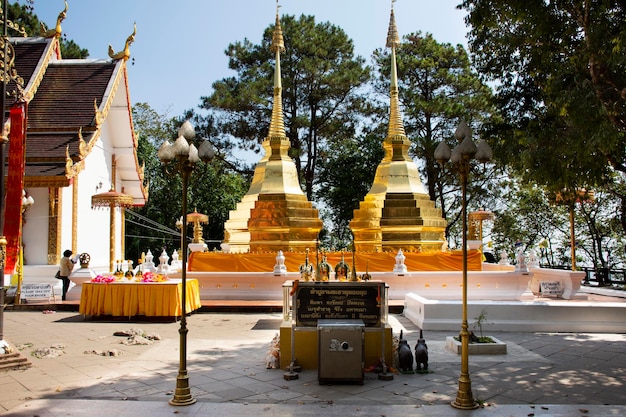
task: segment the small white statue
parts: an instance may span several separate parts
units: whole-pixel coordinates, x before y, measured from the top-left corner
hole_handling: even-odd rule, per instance
[[[287,273],[287,271],[286,267],[284,263],[285,261],[285,257],[282,251],[280,249],[276,257],[276,263],[274,267],[274,275],[282,275]]]
[[[517,248],[516,258],[517,262],[515,267],[515,271],[518,272],[528,272],[528,269],[526,261],[526,256],[521,246]]]
[[[171,257],[172,259],[169,269],[173,271],[177,271],[181,269],[182,267],[182,263],[180,259],[179,260],[179,255],[177,250],[174,250]]]
[[[145,254],[145,259],[143,263],[142,270],[142,272],[156,272],[157,270],[153,261],[153,255],[149,249],[146,255]]]
[[[508,254],[505,250],[502,250],[500,254],[500,259],[499,264],[502,265],[510,265]]]
[[[164,248],[159,258],[160,263],[157,269],[157,273],[163,274],[167,274],[169,267],[168,263],[169,257],[166,252]]]
[[[539,268],[540,266],[536,251],[532,248],[529,252],[528,263],[527,263],[529,268]]]
[[[407,272],[408,271],[406,266],[404,262],[406,258],[401,249],[400,248],[395,258],[396,262],[394,266],[393,272],[397,274],[403,274]]]

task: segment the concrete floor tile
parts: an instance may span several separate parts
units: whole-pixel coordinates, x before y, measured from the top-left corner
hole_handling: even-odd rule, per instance
[[[197,314],[189,317],[190,334],[187,365],[192,393],[199,403],[190,407],[171,407],[167,402],[173,396],[178,368],[179,352],[178,323],[109,323],[102,321],[76,321],[71,312],[56,314],[54,320],[40,313],[10,311],[6,316],[6,333],[17,336],[11,343],[24,343],[31,339],[45,346],[57,341],[68,346],[66,354],[56,359],[33,359],[33,366],[25,371],[0,374],[0,391],[11,390],[21,399],[16,402],[0,395],[0,409],[21,404],[28,397],[64,398],[67,404],[55,403],[53,410],[72,410],[71,405],[84,399],[90,404],[117,403],[110,410],[120,411],[120,416],[130,415],[131,405],[149,403],[145,410],[160,410],[154,416],[171,415],[173,409],[183,415],[227,415],[235,409],[239,417],[260,417],[274,411],[278,417],[297,411],[306,413],[298,415],[322,417],[333,415],[340,410],[367,416],[376,411],[392,417],[391,410],[401,410],[404,415],[420,416],[426,410],[434,416],[467,416],[467,411],[457,415],[449,405],[456,395],[460,368],[460,357],[441,348],[448,332],[428,332],[426,336],[431,350],[430,375],[394,375],[392,381],[380,381],[377,374],[367,373],[363,385],[339,384],[319,385],[316,370],[304,370],[296,380],[288,381],[283,378],[285,370],[264,368],[264,356],[275,331],[251,330],[259,320],[273,319],[275,315],[257,314]],[[580,404],[623,404],[623,382],[626,378],[626,356],[623,335],[523,333],[497,333],[496,337],[517,346],[518,352],[499,358],[470,358],[470,375],[475,398],[509,406],[537,401]],[[117,347],[114,330],[138,327],[161,334],[163,340],[149,346],[120,346],[121,357],[103,357],[83,352],[96,346]],[[418,334],[415,326],[403,317],[392,315],[390,322],[395,323],[408,334]],[[206,414],[214,407],[220,407],[220,414]],[[478,409],[471,417],[488,416]],[[123,398],[134,398],[142,401],[118,401]],[[18,333],[26,325],[31,332]],[[295,407],[287,409],[274,408],[278,405]],[[243,404],[258,404],[258,409]],[[358,406],[364,406],[360,412],[354,412]],[[236,402],[239,408],[229,408]]]

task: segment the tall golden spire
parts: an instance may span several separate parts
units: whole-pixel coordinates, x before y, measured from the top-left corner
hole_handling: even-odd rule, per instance
[[[306,198],[300,186],[298,173],[294,162],[288,154],[290,143],[285,130],[282,103],[282,88],[280,60],[280,53],[285,51],[284,40],[278,12],[279,6],[277,1],[276,19],[270,50],[275,53],[274,87],[272,113],[268,135],[262,143],[265,153],[261,160],[257,163],[250,188],[235,210],[231,210],[228,220],[225,225],[225,244],[231,252],[294,250],[314,249],[318,233],[323,227],[317,211]]]
[[[404,136],[405,134],[400,108],[396,56],[396,48],[400,46],[400,41],[395,21],[395,16],[392,2],[392,4],[386,46],[391,49],[391,65],[390,100],[390,118],[388,130],[388,137],[399,136]]]
[[[390,104],[388,132],[383,144],[385,155],[377,168],[373,185],[355,212],[349,227],[353,230],[355,247],[357,251],[437,250],[441,248],[446,222],[441,216],[441,210],[436,208],[434,202],[430,200],[422,184],[417,167],[408,153],[411,142],[406,136],[400,108],[396,54],[396,50],[400,43],[393,7],[392,3],[386,46],[391,48]]]
[[[279,136],[286,136],[285,131],[282,104],[282,88],[280,60],[280,53],[285,51],[284,41],[278,12],[279,6],[277,1],[276,21],[272,39],[272,43],[269,50],[275,53],[274,90],[274,97],[272,113],[272,118],[270,122],[269,135],[270,137]]]

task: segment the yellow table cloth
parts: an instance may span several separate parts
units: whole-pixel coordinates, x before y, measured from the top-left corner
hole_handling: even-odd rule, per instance
[[[102,315],[123,316],[161,316],[176,317],[182,315],[182,279],[171,279],[166,282],[138,283],[127,282],[99,283],[88,282],[83,284],[79,309],[79,314],[94,316]],[[186,312],[189,313],[201,307],[199,285],[197,279],[187,279],[186,284]]]

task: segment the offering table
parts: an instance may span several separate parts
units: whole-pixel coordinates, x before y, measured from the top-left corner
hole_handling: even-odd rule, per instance
[[[182,310],[182,280],[176,279],[171,279],[165,282],[127,282],[123,281],[107,283],[95,282],[88,282],[83,284],[79,309],[79,314],[94,316],[102,315],[123,316],[131,317],[141,315],[145,316],[176,317],[181,316]],[[186,312],[191,312],[201,307],[200,294],[198,281],[194,279],[187,279],[186,284]]]

